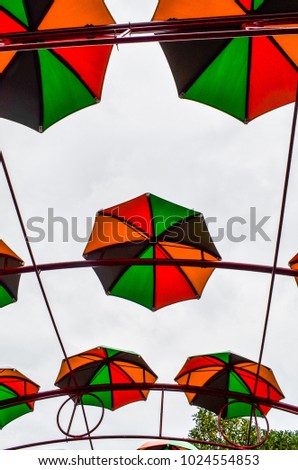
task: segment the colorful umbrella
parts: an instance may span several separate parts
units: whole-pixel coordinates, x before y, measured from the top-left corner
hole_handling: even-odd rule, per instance
[[[279,386],[271,369],[263,365],[258,368],[258,364],[244,357],[228,352],[214,354],[189,357],[176,377],[175,381],[182,385],[202,387],[229,392],[236,392],[244,395],[243,402],[235,402],[234,398],[229,398],[197,392],[185,392],[190,404],[205,408],[217,414],[223,409],[222,418],[231,418],[249,416],[251,415],[252,405],[244,401],[246,396],[262,398],[277,401],[281,400],[284,396]],[[266,415],[270,409],[270,405],[258,405],[257,415]]]
[[[0,53],[0,116],[7,119],[18,122],[41,132],[69,114],[96,103],[101,99],[104,78],[111,51],[111,46],[89,46],[85,47],[72,47],[33,51],[13,52],[8,51]],[[4,34],[11,33],[77,27],[92,25],[110,24],[115,23],[103,0],[41,0],[37,1],[29,0],[0,0],[0,33]]]
[[[291,269],[293,269],[298,270],[298,253],[289,261],[289,265]],[[295,279],[298,286],[298,275]]]
[[[138,449],[139,450],[197,450],[196,446],[192,444],[185,441],[171,440],[164,440],[160,439],[162,440],[150,441],[145,443],[141,445]]]
[[[191,260],[219,260],[220,256],[211,239],[202,214],[165,200],[151,194],[144,194],[134,199],[98,212],[92,232],[83,256],[88,260],[112,258],[132,258],[158,260],[162,261],[176,259]],[[183,266],[147,265],[131,266],[116,265],[112,266],[99,266],[94,269],[105,289],[106,293],[133,301],[150,309],[155,310],[170,304],[184,300],[197,298],[201,296],[204,287],[214,268],[206,268]]]
[[[73,356],[63,360],[55,385],[61,388],[80,386],[91,386],[100,385],[154,383],[157,379],[157,377],[140,355],[133,352],[123,351],[100,346]],[[110,410],[114,410],[130,403],[146,399],[150,390],[109,390],[107,391],[95,391],[89,394],[83,394],[80,398],[80,403],[85,405],[102,406]]]
[[[16,301],[17,299],[18,290],[20,278],[20,274],[9,274],[11,275],[0,276],[0,307],[3,307],[12,303]],[[9,269],[18,267],[23,265],[25,263],[0,239],[0,269]]]
[[[32,394],[36,394],[39,390],[39,386],[15,369],[0,369],[0,430],[7,424],[17,418],[34,410],[34,401],[8,406],[2,407],[1,402],[18,397],[23,397]]]
[[[165,54],[174,77],[179,96],[183,98],[200,102],[209,105],[227,113],[242,121],[247,122],[265,113],[295,100],[298,75],[298,35],[245,37],[210,40],[196,40],[180,42],[162,42],[161,46]],[[208,2],[204,0],[198,0],[191,2],[184,0],[160,0],[152,20],[206,18],[245,15],[269,15],[275,13],[287,13],[298,12],[297,0],[215,0]]]

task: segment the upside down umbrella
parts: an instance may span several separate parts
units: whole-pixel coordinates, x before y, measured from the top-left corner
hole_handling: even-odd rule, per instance
[[[173,42],[162,42],[161,46],[171,69],[176,85],[179,96],[186,99],[197,101],[216,108],[227,113],[244,122],[248,122],[261,115],[295,100],[298,76],[298,35],[267,36],[196,40]],[[245,23],[245,15],[267,15],[279,13],[298,13],[297,0],[215,0],[208,2],[204,0],[198,0],[191,2],[184,0],[160,0],[152,20],[225,17],[243,15],[243,23]]]
[[[105,74],[111,51],[111,46],[84,46],[30,51],[11,51],[0,52],[0,117],[15,121],[41,132],[56,122],[70,114],[100,101]],[[0,0],[0,34],[27,32],[96,25],[115,23],[103,0],[41,0],[37,1],[29,0]]]
[[[3,307],[17,301],[18,290],[20,278],[20,274],[10,274],[8,275],[0,276],[0,307]],[[0,240],[0,269],[11,269],[16,268],[24,264],[23,260],[16,255],[5,243],[3,240]]]
[[[0,369],[0,429],[1,429],[10,422],[34,410],[34,401],[30,401],[23,403],[11,405],[9,406],[1,404],[3,401],[37,393],[40,387],[24,375],[15,369]]]
[[[289,262],[289,267],[292,269],[298,270],[298,252]],[[295,279],[298,286],[298,275]]]
[[[107,347],[99,346],[68,358],[63,360],[61,366],[55,385],[61,388],[80,386],[86,386],[122,384],[127,384],[154,383],[158,378],[141,356],[133,352],[123,351]],[[85,405],[102,406],[110,410],[114,410],[128,404],[142,400],[146,400],[149,390],[110,390],[106,391],[92,391],[92,394],[83,394],[80,398],[80,403]]]
[[[146,442],[139,447],[138,450],[197,450],[197,447],[192,444],[185,441],[171,440],[166,440],[160,439],[158,440]]]
[[[97,213],[93,229],[83,255],[87,260],[127,258],[145,260],[173,260],[177,259],[188,260],[219,260],[220,256],[210,236],[202,214],[165,200],[152,194],[147,193],[136,198],[104,210]],[[133,301],[152,310],[156,310],[167,305],[184,300],[193,299],[200,297],[207,281],[214,269],[179,265],[175,266],[157,265],[128,265],[100,266],[94,268],[107,294],[113,295]]]
[[[279,386],[271,369],[263,365],[258,369],[258,364],[246,358],[230,352],[219,353],[189,357],[180,371],[176,376],[175,381],[182,385],[202,387],[229,392],[236,392],[242,394],[244,402],[236,402],[233,398],[210,395],[200,392],[185,392],[190,404],[205,408],[217,414],[223,410],[222,414],[222,418],[230,418],[250,416],[252,409],[252,405],[245,402],[245,396],[262,398],[277,401],[281,400],[284,396]],[[270,409],[270,406],[261,404],[256,411],[258,415],[266,415]]]

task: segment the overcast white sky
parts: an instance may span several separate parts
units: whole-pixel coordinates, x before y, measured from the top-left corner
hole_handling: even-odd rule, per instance
[[[48,209],[69,222],[68,240],[63,242],[61,224],[54,223],[54,239],[31,244],[38,263],[80,260],[86,243],[75,241],[71,235],[71,218],[77,218],[80,236],[87,237],[86,219],[95,216],[96,211],[149,192],[218,219],[208,227],[215,239],[219,228],[225,229],[225,237],[216,245],[224,261],[272,264],[293,110],[290,105],[259,118],[246,125],[225,114],[197,103],[178,99],[173,79],[159,44],[124,45],[113,50],[106,76],[101,103],[73,115],[56,124],[41,135],[21,125],[4,120],[0,121],[0,142],[24,220],[37,216],[45,219],[42,228],[47,231]],[[214,272],[200,300],[176,304],[153,313],[143,307],[119,298],[106,296],[94,271],[90,268],[42,273],[42,277],[68,356],[102,344],[121,349],[132,350],[141,354],[163,382],[171,383],[188,356],[229,350],[257,361],[260,347],[270,281],[270,275],[222,270]],[[0,333],[1,367],[14,367],[38,383],[43,391],[52,389],[63,357],[34,275],[25,273],[21,278],[18,302],[0,311]],[[298,330],[297,305],[298,293],[294,278],[277,277],[263,359],[263,363],[272,368],[289,404],[297,404]],[[56,413],[63,399],[37,402],[34,412],[10,423],[0,433],[1,449],[29,442],[63,437],[56,425]],[[108,411],[97,434],[158,434],[160,392],[150,392],[147,402],[132,404],[113,412]],[[290,182],[280,254],[278,265],[285,267],[298,250],[297,223],[297,205],[298,151],[296,145]],[[1,237],[27,264],[31,264],[4,177],[0,170]],[[184,394],[167,393],[165,398],[164,433],[186,438],[196,409],[189,405]],[[110,0],[106,2],[117,23],[150,20],[157,2],[152,0]],[[249,208],[256,208],[257,220],[271,216],[264,229],[272,241],[268,242],[257,236],[256,241],[250,240]],[[297,429],[297,416],[271,411],[268,416],[272,429]],[[135,449],[141,441],[99,441],[93,443],[96,449]],[[227,239],[227,221],[234,216],[244,217],[248,224],[235,226],[234,236],[245,235],[247,240],[238,243]],[[88,443],[54,445],[59,449],[90,448]],[[99,410],[92,408],[87,411],[93,421]]]

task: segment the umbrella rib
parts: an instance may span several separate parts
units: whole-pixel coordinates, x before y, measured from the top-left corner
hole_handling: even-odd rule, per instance
[[[245,387],[248,391],[248,394],[254,395],[254,394],[247,383],[244,380],[237,372],[233,366],[233,369],[230,371],[234,373],[234,377],[238,383]],[[245,392],[240,392],[243,393]],[[236,365],[235,367],[237,367]]]
[[[184,90],[179,91],[179,97],[184,97],[184,95],[194,83],[194,82],[198,80],[200,76],[204,73],[213,62],[229,45],[233,40],[235,38],[228,38],[225,37],[218,39],[225,42],[222,46],[221,50],[214,53],[208,62],[206,62],[204,69],[199,74],[196,74],[196,79],[190,79],[188,84],[185,85]],[[201,40],[206,42],[213,41],[213,39],[207,39],[209,38]]]
[[[1,79],[4,80],[9,71],[11,67],[13,67],[14,62],[17,60],[17,54],[15,54],[10,60],[9,62],[1,73]]]
[[[260,348],[258,364],[254,389],[254,395],[255,395],[259,378],[262,359],[265,345],[269,320],[272,300],[277,267],[278,258],[281,240],[282,230],[283,226],[286,203],[288,189],[292,163],[297,120],[298,110],[298,81],[297,79],[296,98],[293,114],[292,123],[289,146],[288,155],[284,179],[284,184],[283,189],[278,228],[275,247],[273,266],[269,290],[267,299],[267,303],[263,331]],[[252,423],[250,421],[249,432],[250,432]]]
[[[138,383],[133,380],[129,374],[124,371],[116,362],[117,360],[121,362],[121,358],[117,359],[117,353],[116,356],[110,357],[105,358],[102,362],[100,366],[100,370],[104,369],[103,368],[103,367],[107,367],[110,383],[112,383],[112,381],[110,365],[112,365],[120,371],[122,376],[123,375],[129,379],[129,383]],[[111,402],[112,410],[114,407],[114,396],[112,392],[111,394]],[[142,390],[140,390],[140,394],[145,398],[145,397]],[[93,375],[93,379],[96,376],[99,371],[99,370]],[[134,364],[137,365],[138,367],[138,364]]]
[[[155,240],[157,239],[154,221],[154,214],[151,199],[151,194],[147,192],[146,196],[146,200],[148,205],[148,207],[150,214],[150,224],[149,229],[151,229],[152,235],[153,236],[149,237],[149,243],[152,239]],[[152,305],[151,310],[155,312],[156,294],[156,267],[157,266],[153,265],[153,278],[152,299]],[[154,244],[153,247],[153,259],[156,259],[156,249]]]
[[[121,374],[129,379],[129,383],[138,383],[124,370],[117,364],[113,361],[111,361],[116,368],[119,369],[119,370]],[[146,398],[144,394],[143,395],[143,390],[139,390],[140,394],[141,395],[142,395],[144,399]],[[145,379],[144,374],[145,369],[142,366],[141,368],[143,373],[143,376]],[[138,367],[140,367],[138,364],[134,364]],[[133,364],[135,363],[131,362],[132,365],[135,365]],[[113,400],[113,394],[112,396],[112,402]],[[109,369],[109,373],[110,375],[110,371]],[[117,360],[116,358],[115,361]],[[121,360],[120,358],[119,361]],[[110,377],[111,379],[111,376]]]
[[[124,265],[122,270],[115,280],[112,282],[109,288],[108,292],[112,295],[111,292],[112,290],[116,285],[119,281],[132,266],[132,263],[131,265],[127,264],[128,265]],[[138,260],[144,253],[145,253],[148,248],[148,245],[146,245],[136,256]]]
[[[177,265],[175,266],[177,269],[187,282],[193,291],[196,297],[200,297],[198,293],[193,285],[189,279],[184,272],[180,265]],[[174,259],[159,243],[158,245],[159,248],[163,253],[164,251],[165,255],[171,259]],[[203,252],[203,250],[200,251]],[[156,270],[156,265],[155,268]]]
[[[71,64],[60,55],[53,49],[47,51],[51,54],[68,69],[69,69],[74,76],[79,80],[88,91],[93,98],[94,98],[94,94],[90,87],[89,86],[85,81],[81,75],[73,68]],[[96,97],[97,99],[99,98],[97,97]]]
[[[252,66],[252,52],[253,42],[253,38],[248,38],[248,60],[247,77],[246,92],[245,111],[245,122],[247,123],[249,120],[248,114],[249,108],[250,90],[250,86],[248,86],[249,82],[250,82],[250,78]]]
[[[298,72],[298,66],[292,59],[285,51],[282,46],[278,43],[274,37],[270,36],[268,36],[269,41],[273,43],[274,45],[288,62],[290,63],[296,72]]]
[[[250,14],[254,14],[242,4],[241,4],[240,0],[235,0],[235,2],[239,7],[240,8],[243,10],[246,15]]]
[[[4,279],[2,279],[0,277],[0,284],[8,293],[13,300],[16,301],[15,294],[16,293],[13,293],[9,285],[4,282],[5,277]],[[8,281],[9,279],[9,274],[8,276]],[[13,277],[13,274],[12,275]]]
[[[153,265],[153,277],[152,296],[152,305],[151,310],[154,311],[156,310],[156,282],[157,270],[157,266],[155,265]],[[153,259],[156,259],[156,245],[153,245]],[[155,234],[154,235],[155,237]]]
[[[99,216],[108,217],[113,218],[126,225],[142,235],[146,236],[146,237],[150,238],[150,235],[139,227],[134,224],[133,222],[129,222],[126,218],[112,213],[105,213],[105,210],[101,210],[103,211],[98,211],[96,215]]]
[[[284,218],[286,202],[292,163],[295,137],[297,121],[298,109],[298,79],[297,81],[296,98],[292,121],[292,126],[291,130],[289,148],[284,180],[284,185],[283,189],[281,205],[279,222],[274,255],[274,259],[270,285],[268,295],[266,311],[262,337],[260,349],[258,365],[256,377],[255,390],[256,392],[257,385],[265,344],[269,319],[275,281],[278,258],[281,239]]]
[[[0,150],[0,158],[6,179],[11,195],[18,218],[23,234],[28,250],[32,263],[34,267],[39,286],[45,303],[53,326],[59,343],[64,356],[67,363],[70,371],[73,375],[74,382],[76,383],[76,379],[68,359],[65,348],[56,323],[54,317],[48,298],[41,279],[40,273],[38,269],[32,249],[29,240],[17,201],[4,158],[3,154]],[[86,419],[85,420],[86,427],[89,434],[90,434],[88,426]],[[92,448],[92,442],[90,436],[89,437],[90,444]]]
[[[278,388],[271,382],[264,377],[262,376],[260,376],[260,369],[259,367],[258,380],[260,380],[260,378],[265,385],[266,383],[266,386],[273,389],[279,394],[281,394],[281,390]],[[255,373],[248,370],[244,367],[243,367],[236,365],[235,364],[235,369],[239,369],[243,372],[249,376],[253,377],[252,378],[256,377],[256,375]],[[238,374],[236,371],[236,370],[234,371]],[[252,393],[256,393],[254,392],[252,391]],[[263,367],[265,367],[264,365]]]
[[[20,394],[10,386],[3,382],[0,382],[0,386],[2,386],[6,388],[13,393],[18,396],[20,396]],[[24,394],[27,395],[26,390],[25,390]],[[26,389],[26,386],[24,386],[24,389]],[[1,400],[0,402],[1,404]]]
[[[39,110],[38,128],[40,132],[41,131],[43,130],[44,118],[44,106],[42,96],[43,96],[42,89],[42,77],[40,64],[38,58],[39,51],[32,51],[33,55],[34,66],[36,69],[37,83],[38,85],[39,97],[41,97],[38,104]]]

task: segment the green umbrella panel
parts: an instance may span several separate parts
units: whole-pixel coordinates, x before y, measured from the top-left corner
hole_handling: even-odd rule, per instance
[[[94,268],[107,294],[113,295],[133,301],[152,310],[156,310],[165,306],[184,300],[200,298],[204,288],[214,268],[202,268],[197,266],[183,265],[183,261],[198,261],[202,260],[217,261],[221,259],[208,231],[203,215],[197,211],[189,209],[151,194],[147,193],[126,202],[98,212],[95,221],[93,229],[84,252],[84,257],[88,260],[112,259],[123,258],[145,260],[143,265],[127,265],[99,266]],[[173,262],[173,265],[161,265],[162,262]],[[155,262],[146,265],[146,260]],[[175,264],[175,260],[181,260]]]

